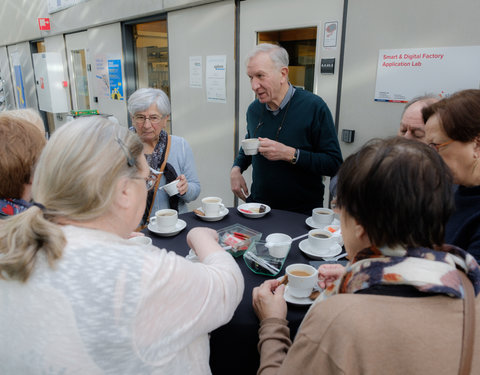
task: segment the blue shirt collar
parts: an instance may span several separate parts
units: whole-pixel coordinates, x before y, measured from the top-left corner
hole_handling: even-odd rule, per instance
[[[267,103],[265,103],[266,109],[271,112],[274,114],[272,115],[277,115],[287,104],[291,98],[292,98],[295,91],[295,87],[289,83],[288,84],[289,86],[287,92],[282,101],[279,107],[275,110],[270,109],[270,108]]]

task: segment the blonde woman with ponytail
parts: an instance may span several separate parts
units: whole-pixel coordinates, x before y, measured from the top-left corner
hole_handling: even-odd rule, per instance
[[[141,246],[125,239],[138,225],[144,213],[147,191],[153,182],[140,139],[125,128],[103,119],[94,117],[72,121],[56,131],[41,154],[32,185],[33,205],[24,212],[6,219],[0,227],[0,374],[76,373],[88,374],[210,374],[208,360],[209,352],[208,333],[229,321],[243,294],[243,278],[235,260],[218,245],[216,232],[205,228],[193,228],[187,236],[188,245],[196,251],[202,263],[192,263],[164,249]]]

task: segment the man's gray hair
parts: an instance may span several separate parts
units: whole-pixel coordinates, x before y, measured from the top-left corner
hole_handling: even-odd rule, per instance
[[[404,116],[403,115],[410,106],[417,102],[421,102],[425,103],[425,106],[431,105],[439,100],[438,96],[437,96],[433,94],[425,94],[427,95],[419,96],[415,97],[408,102],[405,106],[402,113],[402,117]]]
[[[254,57],[258,54],[264,52],[262,53],[267,53],[270,57],[276,68],[280,69],[284,67],[288,67],[289,63],[289,56],[287,51],[281,46],[267,43],[263,43],[258,45],[250,51],[247,55],[246,60],[246,64]]]

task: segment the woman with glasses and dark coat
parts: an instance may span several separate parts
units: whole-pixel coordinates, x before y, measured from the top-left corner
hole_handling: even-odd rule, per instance
[[[453,174],[454,183],[458,185],[455,192],[455,211],[447,223],[445,233],[445,243],[456,245],[464,249],[473,255],[480,262],[480,125],[480,90],[476,89],[460,91],[446,98],[423,109],[423,117],[426,124],[426,140],[429,146],[437,150]]]
[[[132,118],[133,130],[138,134],[144,145],[144,153],[150,167],[162,174],[156,189],[148,193],[146,210],[142,221],[143,225],[158,209],[170,208],[175,209],[180,213],[187,212],[187,203],[196,199],[200,193],[200,182],[197,175],[192,149],[184,138],[176,136],[169,136],[166,130],[167,122],[170,116],[171,107],[167,96],[161,89],[143,88],[133,92],[128,101],[128,110]],[[177,187],[179,193],[171,197],[160,187],[175,180],[179,180]]]

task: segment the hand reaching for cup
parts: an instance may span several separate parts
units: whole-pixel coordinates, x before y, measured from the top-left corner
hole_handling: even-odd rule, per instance
[[[285,291],[285,285],[280,285],[279,281],[275,279],[265,281],[260,286],[253,289],[252,296],[252,304],[255,312],[260,321],[261,321],[267,318],[273,318],[286,319],[287,313],[287,304],[283,296]]]
[[[225,251],[218,242],[218,235],[217,231],[209,228],[203,227],[196,227],[191,229],[187,235],[187,243],[194,251],[197,255],[200,260],[201,261],[209,255],[214,252],[219,251]]]
[[[345,272],[345,267],[339,264],[325,264],[318,267],[318,284],[320,288],[325,289],[333,285],[335,281],[342,277]]]

